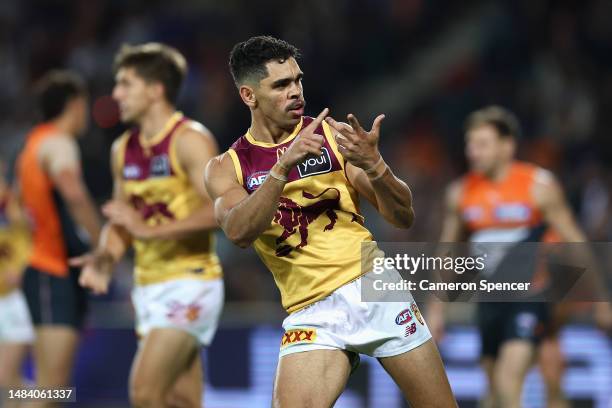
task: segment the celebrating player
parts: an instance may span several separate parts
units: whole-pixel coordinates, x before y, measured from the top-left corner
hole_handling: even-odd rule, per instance
[[[212,205],[205,191],[203,173],[207,161],[217,153],[216,143],[211,133],[200,124],[183,116],[174,106],[187,69],[185,58],[175,49],[157,42],[136,46],[124,46],[115,57],[116,84],[112,95],[118,103],[122,122],[136,125],[114,142],[111,155],[114,184],[114,198],[104,206],[103,212],[110,219],[103,229],[103,238],[93,254],[74,260],[74,264],[83,265],[80,283],[98,293],[106,293],[114,266],[132,243],[136,252],[134,302],[137,318],[137,331],[141,339],[138,351],[133,363],[130,381],[130,400],[135,407],[179,406],[201,407],[203,380],[199,349],[210,343],[215,333],[224,295],[221,266],[215,252],[213,231],[216,227]]]
[[[246,134],[238,139],[228,151],[210,162],[206,171],[206,185],[215,205],[217,220],[230,240],[243,248],[252,244],[273,275],[281,293],[283,305],[290,314],[285,321],[273,398],[274,407],[331,407],[341,393],[360,353],[377,357],[399,386],[413,407],[451,407],[456,406],[438,351],[424,322],[411,298],[404,303],[361,302],[361,243],[373,240],[370,232],[364,227],[358,204],[358,195],[365,196],[388,222],[402,228],[409,228],[414,218],[411,193],[406,184],[395,176],[378,151],[378,141],[383,115],[377,117],[370,131],[364,130],[353,115],[348,115],[349,125],[330,119],[326,108],[315,118],[304,116],[303,74],[296,60],[299,51],[287,42],[261,35],[235,45],[230,55],[230,68],[241,98],[251,111],[251,124]],[[411,331],[396,322],[396,317],[407,310],[413,323]]]

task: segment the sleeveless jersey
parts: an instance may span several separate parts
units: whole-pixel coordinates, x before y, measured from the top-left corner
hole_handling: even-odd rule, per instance
[[[66,205],[57,191],[51,179],[39,162],[39,148],[42,142],[53,137],[60,137],[58,129],[51,124],[41,124],[33,129],[27,137],[25,145],[18,158],[16,171],[23,205],[32,223],[32,249],[29,261],[29,265],[45,273],[60,277],[68,276],[68,265],[67,261],[69,257],[81,255],[87,251],[87,247],[78,234],[76,225],[70,216]]]
[[[540,241],[545,230],[542,216],[534,200],[532,191],[537,178],[542,169],[534,165],[520,162],[513,162],[506,177],[500,181],[493,181],[475,172],[468,173],[462,180],[462,188],[459,206],[462,219],[470,234],[470,240],[480,242],[503,242]]]
[[[176,154],[175,140],[180,128],[189,121],[177,111],[171,118],[161,132],[150,140],[145,140],[136,127],[121,137],[118,162],[120,166],[123,192],[133,207],[140,213],[147,224],[157,225],[186,218],[203,205],[202,200],[199,194],[191,184],[185,170],[181,167]],[[144,285],[182,278],[211,279],[221,278],[222,273],[220,263],[215,251],[214,231],[201,231],[181,239],[168,239],[134,240],[134,246],[136,259],[135,274],[135,284]]]
[[[279,205],[271,224],[254,243],[255,250],[271,272],[280,291],[284,308],[291,313],[321,299],[343,285],[361,276],[361,242],[372,240],[372,236],[363,224],[363,217],[360,213],[357,193],[346,177],[344,160],[338,149],[329,127],[324,121],[315,132],[325,136],[322,155],[306,159],[291,170],[279,201]],[[255,140],[249,132],[234,143],[228,152],[233,162],[238,181],[249,194],[253,193],[264,181],[273,165],[289,146],[302,128],[312,122],[313,118],[303,117],[290,136],[280,144],[266,143]]]
[[[6,193],[3,196],[0,192],[0,277],[5,273],[9,271],[14,272],[21,272],[27,262],[30,247],[28,231],[25,227],[11,225],[7,212],[10,198],[10,194]],[[0,296],[7,294],[10,289],[3,285],[3,279],[0,279]]]

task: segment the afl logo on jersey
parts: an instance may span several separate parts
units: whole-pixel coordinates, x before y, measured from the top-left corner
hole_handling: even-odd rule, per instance
[[[298,164],[298,171],[301,178],[303,178],[314,175],[319,174],[330,172],[332,168],[332,164],[330,155],[328,150],[326,147],[322,147],[322,154],[317,157],[310,157],[306,159],[302,162]]]
[[[501,221],[514,222],[522,222],[526,221],[530,218],[531,214],[531,209],[526,204],[518,203],[510,203],[506,204],[502,204],[497,206],[494,211],[496,218]]]
[[[265,180],[269,172],[265,171],[258,171],[248,176],[247,181],[247,188],[249,191],[253,191],[257,189]]]
[[[140,167],[138,165],[134,164],[133,165],[129,165],[125,166],[123,171],[123,175],[125,179],[137,179],[140,177],[141,171]]]
[[[171,174],[169,160],[168,156],[165,154],[153,157],[151,160],[150,171],[150,177],[159,177],[168,176]]]

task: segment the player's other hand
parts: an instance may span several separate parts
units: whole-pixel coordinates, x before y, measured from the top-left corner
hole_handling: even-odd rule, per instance
[[[90,289],[95,295],[107,294],[114,266],[114,260],[110,254],[93,252],[77,257],[69,259],[69,266],[78,267],[82,268],[79,278],[79,284],[83,287]]]
[[[124,228],[134,237],[140,239],[146,239],[151,238],[151,229],[145,222],[139,212],[134,209],[131,205],[119,200],[110,200],[102,208],[102,213],[108,218],[111,223],[118,225]]]
[[[300,131],[298,135],[284,153],[279,159],[281,166],[289,170],[296,166],[299,163],[306,157],[310,155],[316,156],[320,156],[322,152],[321,149],[324,143],[324,136],[319,134],[315,133],[316,130],[328,114],[330,109],[325,108],[310,124]]]
[[[331,117],[327,117],[326,121],[335,133],[335,138],[339,151],[348,162],[355,166],[365,170],[372,169],[379,161],[381,157],[378,148],[381,122],[386,116],[382,114],[375,118],[370,131],[365,130],[353,114],[347,115],[348,123],[338,122]]]

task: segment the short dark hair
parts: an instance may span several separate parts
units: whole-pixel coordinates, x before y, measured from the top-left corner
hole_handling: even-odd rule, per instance
[[[511,138],[513,139],[520,138],[521,134],[521,129],[518,119],[514,113],[500,106],[492,105],[473,112],[467,117],[465,124],[465,130],[466,132],[474,128],[484,125],[489,125],[494,127],[497,131],[499,136],[503,138]]]
[[[183,55],[176,49],[170,46],[159,43],[146,43],[139,45],[123,45],[115,57],[113,69],[114,73],[123,68],[134,68],[137,74],[147,82],[160,82],[164,87],[166,100],[174,105],[177,101],[180,89],[187,72],[187,64]]]
[[[87,94],[85,82],[79,75],[74,72],[65,70],[52,70],[45,74],[35,85],[35,90],[38,107],[42,116],[43,121],[47,121],[55,119],[63,113],[68,102],[74,98],[80,96],[84,96]]]
[[[294,46],[282,40],[269,36],[256,36],[235,45],[230,54],[229,65],[236,87],[247,81],[254,81],[258,82],[268,75],[266,63],[274,60],[281,61],[286,60],[292,57],[298,59],[300,56],[299,50]]]

